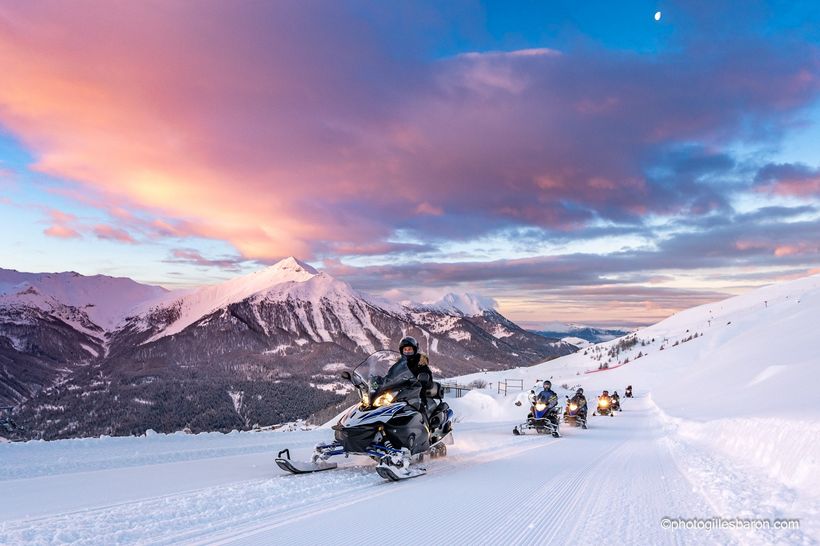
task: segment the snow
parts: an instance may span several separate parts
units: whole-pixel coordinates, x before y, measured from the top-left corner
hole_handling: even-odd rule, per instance
[[[431,309],[447,312],[454,312],[466,316],[471,316],[482,315],[485,311],[497,309],[497,303],[493,299],[478,294],[470,293],[448,293],[440,299],[434,302],[422,304],[421,307]]]
[[[99,352],[95,349],[92,347],[85,344],[81,343],[81,347],[95,357],[99,357]]]
[[[494,337],[499,339],[515,335],[507,329],[501,324],[497,324],[491,333]]]
[[[456,341],[463,341],[471,339],[471,333],[459,330],[447,332],[447,336]]]
[[[135,310],[137,314],[143,314],[152,308],[180,305],[180,316],[157,337],[172,335],[181,331],[198,320],[233,303],[239,302],[259,293],[264,293],[277,288],[305,282],[322,275],[310,266],[291,257],[264,269],[218,284],[185,291],[168,293],[162,300],[147,302],[142,307]]]
[[[569,336],[561,339],[560,341],[570,344],[582,349],[590,346],[594,344],[584,339],[571,336]]]
[[[240,414],[241,410],[242,402],[244,395],[244,391],[228,391],[228,394],[232,401],[233,406],[236,413]]]
[[[332,430],[161,435],[0,444],[0,544],[205,543],[274,544],[360,543],[366,522],[389,522],[390,537],[412,537],[412,543],[505,544],[597,543],[652,544],[811,544],[820,541],[820,403],[816,395],[820,366],[813,340],[820,317],[820,276],[763,288],[726,301],[689,310],[632,334],[639,342],[628,347],[623,337],[529,368],[473,374],[457,378],[459,385],[481,378],[489,385],[448,401],[456,413],[455,440],[446,458],[425,462],[428,475],[398,484],[386,483],[374,473],[372,461],[356,457],[340,460],[338,470],[303,476],[284,475],[271,461],[277,452],[287,447],[294,459],[308,459],[315,444],[332,438]],[[613,417],[590,416],[590,430],[562,429],[564,437],[512,436],[512,427],[524,419],[528,408],[513,403],[525,393],[496,394],[498,380],[523,379],[525,387],[549,377],[561,400],[580,383],[591,401],[601,389],[619,390],[632,383],[636,397],[622,400],[624,410]],[[662,518],[799,518],[800,529],[663,529]],[[620,346],[622,350],[612,359],[621,366],[598,372],[599,356]]]
[[[130,309],[144,302],[167,294],[166,290],[160,287],[141,284],[130,279],[111,277],[102,275],[84,276],[73,272],[55,273],[25,273],[12,270],[0,269],[0,307],[16,303],[49,311],[60,306],[71,306],[85,313],[91,321],[105,330],[112,330]]]
[[[292,347],[290,344],[280,344],[273,348],[263,351],[264,354],[272,354],[287,355],[287,349]]]

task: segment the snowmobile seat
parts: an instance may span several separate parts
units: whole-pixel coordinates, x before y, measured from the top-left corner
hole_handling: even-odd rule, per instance
[[[444,389],[440,382],[433,382],[431,386],[427,389],[426,394],[427,398],[435,398],[442,399],[444,395]]]

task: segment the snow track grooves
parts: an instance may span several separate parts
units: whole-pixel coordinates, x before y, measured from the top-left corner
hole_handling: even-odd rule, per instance
[[[401,496],[403,490],[415,487],[411,482],[386,482],[375,473],[374,465],[356,467],[369,473],[370,482],[354,490],[344,489],[331,496],[274,516],[263,523],[237,526],[234,521],[229,531],[213,534],[191,543],[196,544],[211,544],[222,543],[228,540],[238,540],[244,543],[255,543],[247,540],[259,534],[273,531],[283,526],[312,517],[350,507],[362,502],[374,500],[384,495]],[[467,454],[426,462],[422,466],[427,467],[427,475],[414,480],[425,480],[490,462],[509,458],[543,446],[540,442],[527,441],[522,445],[510,446],[500,449],[490,448]],[[335,531],[332,527],[326,529],[329,533],[323,534],[322,528],[315,529],[311,536],[311,540],[317,540],[322,537],[331,542],[335,537]],[[297,476],[284,475],[281,479],[292,480],[312,476],[319,477],[319,473]],[[331,474],[346,470],[350,467],[341,467],[336,470],[326,472],[324,477],[329,480]],[[489,427],[493,429],[511,429],[505,423],[503,427],[497,426]],[[366,491],[367,495],[363,495],[350,499],[351,495]],[[181,536],[177,538],[193,538]]]
[[[273,461],[277,448],[267,456],[250,455],[208,459],[167,495],[147,494],[137,485],[126,503],[107,502],[101,509],[80,500],[70,507],[87,506],[87,510],[61,510],[45,517],[0,521],[0,544],[130,544],[360,544],[364,533],[383,533],[386,542],[400,544],[592,544],[609,542],[614,535],[623,544],[741,544],[775,542],[812,544],[811,532],[773,532],[748,536],[701,530],[668,530],[661,528],[661,518],[762,517],[802,517],[791,512],[789,490],[777,492],[782,503],[753,505],[757,495],[767,495],[767,485],[753,474],[746,477],[711,453],[679,440],[647,397],[626,401],[625,411],[613,418],[591,418],[589,430],[567,428],[562,439],[539,435],[512,436],[512,423],[465,423],[457,428],[448,458],[426,461],[427,476],[396,483],[386,482],[375,473],[373,462],[353,458],[337,469],[316,474],[292,475],[281,473]],[[324,436],[326,430],[282,440],[293,444],[294,457],[306,457],[310,450],[303,443]],[[137,476],[144,479],[153,472],[180,472],[180,463],[140,467]],[[204,481],[206,472],[226,472],[215,485]],[[84,474],[82,480],[104,480],[109,471]]]

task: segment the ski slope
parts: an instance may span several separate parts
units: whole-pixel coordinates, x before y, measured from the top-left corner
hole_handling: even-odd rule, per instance
[[[398,544],[580,544],[609,541],[631,544],[814,544],[820,541],[820,401],[814,394],[820,373],[813,333],[820,321],[820,278],[815,276],[750,292],[744,296],[686,311],[637,333],[646,342],[621,351],[618,367],[599,371],[593,352],[579,353],[533,367],[458,378],[459,384],[480,377],[493,385],[450,402],[459,418],[447,458],[426,462],[427,475],[400,483],[387,483],[376,475],[372,461],[358,458],[341,459],[338,470],[298,476],[284,474],[272,461],[279,449],[290,448],[293,459],[308,458],[315,443],[331,438],[331,430],[188,435],[184,434],[0,444],[0,544],[216,544],[356,544],[376,535],[380,541]],[[563,438],[512,435],[512,427],[524,418],[527,408],[513,404],[524,393],[497,394],[498,380],[521,378],[527,386],[550,376],[560,397],[571,392],[557,386],[583,385],[590,401],[601,388],[620,391],[631,382],[637,398],[623,400],[623,411],[613,417],[591,417],[589,430],[563,428]],[[666,529],[661,524],[665,517],[780,520],[799,519],[799,529]],[[607,351],[620,341],[600,344]]]

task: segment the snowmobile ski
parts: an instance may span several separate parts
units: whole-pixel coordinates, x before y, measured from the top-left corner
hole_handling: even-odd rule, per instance
[[[426,469],[420,467],[402,468],[396,468],[392,466],[384,464],[381,464],[376,467],[377,474],[386,480],[391,481],[399,481],[417,477],[426,474]]]
[[[302,474],[330,470],[337,468],[337,463],[332,463],[324,461],[313,462],[301,461],[295,461],[291,460],[289,450],[286,449],[280,452],[275,460],[276,464],[283,470],[295,474]],[[282,457],[283,452],[287,457]]]
[[[276,461],[277,465],[283,470],[295,474],[302,474],[330,470],[337,468],[337,463],[333,463],[323,462],[319,463],[292,461],[287,459],[277,458]]]

